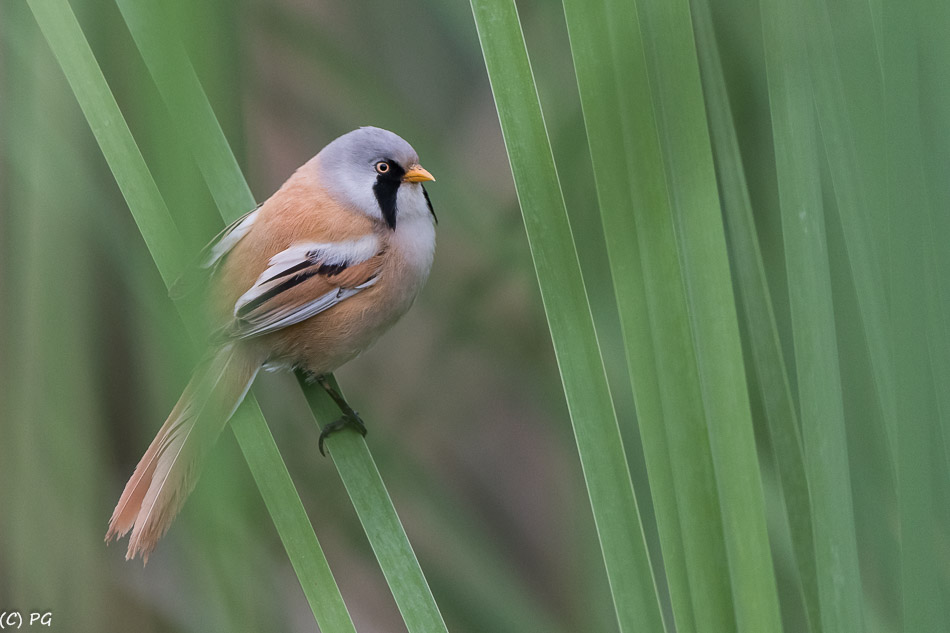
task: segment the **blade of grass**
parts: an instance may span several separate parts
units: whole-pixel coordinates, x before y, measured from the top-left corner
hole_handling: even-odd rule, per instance
[[[843,632],[863,630],[861,589],[852,503],[828,259],[821,191],[815,105],[808,65],[806,8],[776,0],[761,0],[762,18],[782,221],[785,243],[806,472],[810,486],[816,565],[823,631]]]
[[[189,497],[188,510],[183,512],[161,558],[178,566],[187,561],[187,579],[176,586],[177,597],[203,614],[198,629],[220,630],[284,628],[292,616],[275,601],[249,601],[247,596],[256,592],[261,583],[259,574],[246,571],[263,568],[287,555],[261,543],[272,543],[277,535],[246,462],[229,428],[202,468],[201,483]],[[215,233],[216,214],[194,212],[215,207],[196,162],[182,149],[185,143],[160,97],[114,2],[76,4],[72,5],[155,181],[184,242],[185,252],[194,252],[206,242],[208,233]],[[108,380],[127,380],[145,393],[136,399],[138,410],[152,413],[135,416],[136,425],[123,425],[123,432],[137,439],[131,447],[145,447],[192,369],[198,347],[182,332],[181,321],[163,289],[155,283],[154,266],[147,251],[141,247],[135,226],[122,215],[129,213],[113,196],[98,208],[102,233],[130,243],[132,254],[92,247],[110,259],[99,263],[113,275],[122,277],[121,285],[134,289],[119,301],[136,303],[136,309],[124,311],[122,322],[133,324],[135,331],[129,334],[130,347],[121,351],[135,363],[131,372],[118,369],[104,357]],[[195,3],[174,3],[183,19],[207,32],[207,7],[217,1]],[[291,601],[306,604],[289,565],[277,565],[273,573],[286,578],[288,572]],[[217,115],[243,112],[246,103],[236,99],[225,103]],[[113,189],[108,171],[98,170],[94,178],[107,191]],[[195,620],[184,604],[173,616],[180,622]],[[208,74],[230,77],[224,64]],[[146,298],[154,307],[151,312],[133,297]],[[227,41],[216,34],[212,45],[220,47]],[[91,232],[93,241],[102,241],[99,231]],[[225,64],[237,66],[241,61],[233,58]],[[117,392],[127,401],[130,394],[123,390]],[[98,152],[93,140],[87,151]],[[289,467],[291,461],[281,445]],[[100,494],[100,502],[110,501]]]
[[[692,343],[685,289],[676,245],[669,191],[663,163],[638,30],[634,28],[625,34],[615,33],[613,42],[630,42],[632,51],[618,67],[631,73],[617,83],[621,100],[618,111],[631,113],[617,123],[622,132],[628,163],[617,177],[617,183],[629,182],[631,200],[622,207],[602,207],[602,214],[611,260],[635,272],[637,263],[630,258],[632,235],[639,245],[646,300],[636,307],[635,275],[619,275],[614,278],[631,285],[631,297],[617,300],[624,313],[626,332],[638,332],[628,322],[645,304],[649,320],[642,335],[652,335],[652,341],[637,340],[627,354],[639,357],[642,350],[654,349],[653,366],[641,366],[634,373],[639,407],[650,406],[646,389],[652,380],[658,381],[663,417],[640,420],[646,458],[651,460],[651,484],[663,490],[662,460],[669,459],[682,542],[692,614],[685,613],[680,598],[676,624],[688,627],[691,620],[720,631],[736,628],[730,584],[720,581],[728,575],[721,514],[706,419]],[[608,20],[614,33],[630,21],[617,14]],[[669,590],[681,592],[686,589],[674,571]],[[667,521],[663,531],[676,529],[669,516],[657,518]],[[677,546],[668,535],[667,549]],[[616,118],[616,112],[609,113],[607,121]],[[599,137],[612,133],[609,127]],[[634,226],[629,225],[631,212]]]
[[[933,425],[937,418],[932,371],[928,358],[927,306],[938,287],[932,271],[928,271],[927,250],[930,204],[922,161],[924,127],[920,117],[919,20],[924,19],[920,2],[895,2],[888,0],[884,2],[884,80],[887,174],[887,202],[892,243],[890,277],[893,370],[896,388],[896,405],[901,417],[897,432],[897,459],[901,554],[902,630],[906,633],[922,633],[946,627],[934,554],[935,544],[933,539],[935,466],[931,446],[935,435]]]
[[[875,387],[863,330],[855,326],[861,319],[844,237],[827,162],[822,162],[822,181],[829,257],[835,313],[836,333],[844,399],[848,455],[851,474],[854,518],[864,596],[865,617],[875,608],[890,619],[892,630],[899,630],[896,625],[900,616],[900,559],[898,494],[894,469],[885,467],[890,462],[896,469],[896,454],[892,454],[881,411],[876,400],[868,396]]]
[[[422,571],[363,436],[355,433],[337,433],[338,439],[334,444],[326,443],[348,493],[409,631],[432,633],[447,630]],[[322,388],[301,379],[300,383],[316,419],[331,421],[339,417],[339,410]],[[331,376],[334,386],[340,391],[335,379]]]
[[[635,236],[642,234],[637,229],[634,208],[661,210],[668,207],[668,196],[658,148],[635,9],[616,2],[582,2],[567,0],[563,2],[593,165],[599,203],[625,343],[625,353],[632,381],[638,418],[658,526],[676,630],[685,633],[696,630],[691,600],[686,554],[678,509],[673,466],[666,434],[662,396],[657,374],[657,363],[640,251]],[[668,408],[669,423],[679,424],[675,409]],[[668,357],[671,350],[660,347]],[[718,523],[718,512],[711,519]],[[698,514],[694,504],[692,514]]]
[[[174,282],[185,259],[178,246],[180,242],[163,200],[148,170],[68,3],[64,0],[30,0],[29,5],[66,76],[115,177],[166,285]],[[232,425],[280,535],[319,625],[326,631],[355,631],[325,558],[284,464],[254,398],[249,396],[235,414]]]
[[[753,212],[716,39],[709,2],[698,0],[692,3],[696,38],[720,193],[722,197],[726,229],[738,284],[737,291],[751,351],[750,364],[755,372],[767,422],[772,450],[778,469],[785,509],[785,519],[788,523],[800,582],[799,587],[806,606],[809,630],[820,631],[819,599],[815,566],[810,503],[797,415],[788,378],[754,220]]]
[[[888,303],[888,274],[896,252],[892,253],[887,201],[886,133],[880,33],[876,33],[872,8],[866,0],[835,2],[820,0],[810,3],[809,48],[819,126],[836,213],[827,215],[831,225],[841,226],[847,272],[856,300],[856,310],[843,319],[839,313],[839,300],[851,294],[835,296],[839,343],[857,337],[868,358],[860,363],[868,368],[870,379],[850,401],[845,382],[845,420],[852,425],[851,417],[861,420],[856,426],[879,425],[886,441],[881,450],[872,448],[868,438],[878,436],[877,429],[860,430],[861,436],[849,432],[858,544],[860,550],[876,552],[866,565],[862,560],[866,610],[872,600],[883,603],[877,606],[896,616],[893,606],[900,603],[899,540],[892,522],[875,520],[879,514],[896,512],[897,458],[900,418],[897,408],[891,344],[892,333]],[[852,377],[865,370],[857,368],[842,348],[842,370]]]
[[[134,218],[150,252],[155,253],[156,266],[166,285],[171,285],[181,273],[184,254],[180,252],[178,232],[111,93],[108,88],[71,9],[65,0],[55,0],[50,2],[29,2],[30,7],[64,72],[100,146],[110,148],[104,155],[129,205],[135,212]]]
[[[254,200],[192,66],[180,42],[168,35],[176,31],[159,5],[118,0],[119,7],[168,108],[182,124],[183,137],[189,140],[189,148],[198,163],[225,222],[232,220],[254,206]],[[327,446],[362,523],[401,613],[410,632],[446,630],[444,622],[374,461],[363,438],[354,433],[338,433],[327,438]],[[339,417],[339,411],[321,388],[303,384],[316,421],[327,423]]]
[[[892,560],[897,561],[898,542],[887,522],[861,520],[864,508],[872,508],[873,516],[891,509],[888,499],[897,491],[897,457],[900,420],[897,408],[891,346],[890,316],[887,304],[887,270],[900,253],[888,251],[892,234],[888,227],[887,210],[884,109],[881,60],[867,0],[836,2],[813,0],[810,4],[808,29],[810,66],[822,145],[837,214],[829,213],[828,219],[842,228],[847,268],[857,301],[856,317],[840,325],[855,332],[865,350],[871,381],[861,392],[868,402],[857,404],[845,400],[845,415],[859,415],[862,407],[878,409],[863,417],[862,424],[881,426],[886,441],[882,459],[876,459],[873,468],[887,478],[875,487],[872,483],[879,475],[868,477],[860,467],[868,441],[851,442],[853,478],[859,479],[854,490],[855,520],[859,526],[858,547],[875,551],[873,562],[862,570],[865,580],[880,575],[876,590],[898,602],[901,594],[900,575],[886,566]],[[842,370],[854,374],[846,356],[842,355]],[[869,592],[864,602],[874,598]]]
[[[115,0],[156,85],[184,138],[189,142],[189,148],[225,221],[230,222],[255,206],[256,202],[233,154],[184,48],[176,36],[171,35],[176,32],[163,4],[135,2],[131,0]]]
[[[928,170],[928,187],[931,197],[928,237],[931,259],[932,281],[937,284],[930,305],[930,348],[935,384],[950,385],[950,321],[946,318],[950,311],[950,250],[944,246],[950,242],[950,214],[945,212],[950,206],[950,184],[944,176],[950,168],[950,84],[947,80],[948,70],[944,62],[950,55],[950,42],[943,36],[950,27],[950,6],[938,0],[929,0],[921,28],[922,51],[920,55],[921,101],[921,119],[931,124],[924,142],[927,153],[924,162]],[[940,389],[937,394],[940,422],[946,459],[950,461],[950,389]]]
[[[879,180],[873,174],[875,151],[859,154],[855,146],[856,130],[851,118],[861,116],[870,121],[858,120],[859,128],[867,128],[878,121],[874,118],[880,110],[879,103],[866,98],[855,90],[847,90],[848,85],[842,71],[830,13],[827,0],[812,0],[808,6],[808,27],[811,68],[820,131],[830,170],[838,211],[845,234],[851,271],[860,307],[861,324],[870,358],[875,387],[873,395],[885,421],[885,430],[893,452],[896,446],[897,423],[888,346],[887,315],[884,293],[884,274],[871,246],[872,209],[881,203],[868,197],[868,182]],[[874,67],[877,60],[872,57],[863,65]],[[873,39],[873,33],[867,32],[865,37]]]
[[[836,134],[839,146],[826,150],[841,154],[854,153],[854,164],[850,166],[831,165],[832,169],[840,174],[855,173],[860,181],[860,192],[849,194],[853,197],[861,196],[858,219],[842,218],[844,222],[860,222],[861,226],[847,229],[848,252],[854,252],[856,261],[850,265],[854,276],[876,274],[875,280],[880,288],[872,288],[886,301],[886,271],[888,267],[888,241],[878,239],[885,234],[887,223],[885,161],[885,136],[880,12],[883,6],[880,0],[840,0],[833,2],[821,0],[811,14],[814,41],[810,42],[813,82],[817,93],[827,95],[816,101],[826,112],[819,111],[819,125],[823,135],[827,131]],[[865,307],[870,296],[863,288],[859,299]],[[896,428],[888,428],[888,441],[895,442]],[[848,181],[832,174],[836,186]],[[853,244],[855,237],[863,238],[859,231],[867,232],[864,241]],[[830,112],[840,123],[830,127]],[[890,399],[893,404],[893,396],[885,393],[877,398]],[[886,329],[888,316],[886,310],[883,319]],[[844,213],[849,216],[855,212],[845,208]],[[858,260],[863,257],[866,261],[863,268]],[[879,353],[874,355],[887,359]]]
[[[666,168],[676,242],[686,290],[689,320],[719,498],[736,622],[739,631],[780,631],[781,625],[777,591],[767,532],[763,490],[759,471],[735,305],[693,31],[688,0],[639,0],[637,4],[642,22],[646,56],[664,164]]]
[[[472,8],[523,215],[575,435],[621,631],[664,631],[664,626],[628,468],[606,378],[574,244],[516,8],[510,0],[472,0]]]
[[[675,495],[667,495],[679,501],[683,533],[681,545],[667,535],[664,554],[673,547],[685,550],[695,616],[683,608],[684,584],[674,576],[670,577],[672,595],[681,599],[674,607],[677,627],[690,627],[692,618],[720,631],[735,628],[730,587],[720,581],[728,573],[715,480],[700,386],[693,352],[685,290],[676,247],[668,193],[638,30],[626,7],[609,4],[610,17],[598,29],[587,4],[571,15],[572,6],[566,5],[592,152],[599,175],[597,180],[611,261],[621,265],[617,290],[628,342],[633,334],[650,335],[649,325],[636,323],[637,312],[648,304],[657,354],[654,368],[643,355],[654,347],[650,339],[639,338],[627,355],[635,358],[639,368],[632,367],[639,408],[649,405],[647,386],[659,376],[670,451],[663,436],[662,418],[640,418],[652,484],[663,487],[658,463],[672,459],[673,485],[679,486]],[[594,52],[603,40],[603,32],[614,33],[613,46],[626,46],[617,79],[585,83],[605,65]],[[628,239],[632,234],[638,236],[646,277],[646,300],[636,297],[634,272],[639,266]],[[575,41],[574,30],[586,26],[590,39]],[[619,101],[612,102],[603,85],[618,87]],[[659,507],[658,520],[666,520],[663,530],[675,529]],[[620,140],[626,142],[625,158]],[[658,425],[660,434],[654,434],[654,425]]]

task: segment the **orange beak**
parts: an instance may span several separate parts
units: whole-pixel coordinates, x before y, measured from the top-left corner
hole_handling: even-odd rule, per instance
[[[431,173],[418,164],[410,166],[402,178],[402,182],[410,182],[415,183],[435,180]]]

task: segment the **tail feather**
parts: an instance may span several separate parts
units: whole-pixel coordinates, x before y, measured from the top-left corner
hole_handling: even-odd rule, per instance
[[[249,355],[242,345],[227,344],[208,355],[198,367],[181,397],[134,471],[122,494],[110,520],[106,541],[123,536],[132,529],[126,558],[131,559],[140,553],[145,561],[157,542],[166,532],[194,486],[200,471],[201,460],[245,396],[262,363]]]
[[[173,426],[182,419],[186,409],[193,402],[198,379],[205,374],[211,357],[209,356],[195,371],[193,377],[167,419],[137,465],[119,500],[110,520],[106,542],[125,536],[132,528],[150,484],[156,467],[156,459],[161,444]]]

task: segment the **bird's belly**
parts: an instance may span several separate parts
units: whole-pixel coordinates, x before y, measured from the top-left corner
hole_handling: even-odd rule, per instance
[[[428,267],[411,267],[396,265],[380,272],[380,280],[377,284],[302,322],[273,333],[271,363],[304,369],[318,376],[334,371],[369,347],[402,316],[407,312],[428,276]]]

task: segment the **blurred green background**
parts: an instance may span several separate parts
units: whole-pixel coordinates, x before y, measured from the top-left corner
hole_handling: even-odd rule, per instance
[[[611,627],[611,607],[589,510],[494,107],[467,3],[230,2],[176,3],[177,25],[217,116],[259,201],[329,141],[360,125],[382,125],[409,140],[439,181],[428,188],[439,217],[437,258],[429,283],[409,315],[375,346],[336,374],[348,397],[370,427],[370,446],[451,631],[577,630],[572,623],[594,614]],[[124,483],[188,379],[195,353],[79,108],[28,7],[19,1],[0,4],[0,126],[0,226],[2,403],[0,413],[0,609],[53,611],[54,629],[76,631],[315,630],[312,616],[232,434],[223,433],[193,496],[146,568],[123,560],[125,544],[103,545],[106,523]],[[359,631],[402,631],[401,619],[332,463],[316,452],[317,428],[305,422],[292,382],[263,373],[257,393]],[[191,252],[217,232],[220,222],[195,161],[172,132],[165,107],[113,2],[71,3]],[[550,51],[537,70],[565,90],[551,91],[551,120],[567,166],[579,165],[573,195],[595,213],[563,16],[540,5],[524,9],[530,35]],[[592,258],[602,265],[598,230],[586,236]],[[609,302],[610,278],[599,283]]]
[[[468,2],[420,1],[411,5],[393,2],[174,0],[175,25],[256,197],[263,200],[328,141],[362,124],[393,129],[411,143],[438,181],[428,188],[440,221],[435,265],[428,284],[411,312],[372,349],[336,373],[341,384],[370,429],[368,441],[451,632],[615,631],[607,582],[501,135]],[[197,356],[67,83],[25,3],[9,0],[0,9],[0,610],[52,611],[54,631],[313,631],[313,617],[232,434],[224,432],[193,495],[146,567],[123,561],[125,545],[103,545],[107,519],[132,469],[180,393]],[[559,2],[524,0],[519,6],[655,567],[662,569],[566,29]],[[863,339],[853,329],[857,308],[837,216],[829,213],[828,238],[842,366],[855,511],[869,631],[895,630],[900,608],[896,490],[881,422],[866,394],[871,387]],[[255,389],[359,631],[404,631],[398,611],[332,463],[317,454],[318,428],[304,422],[304,405],[293,382],[265,373]],[[72,6],[190,250],[197,251],[221,226],[211,198],[113,2],[72,1]],[[713,2],[721,53],[784,352],[794,363],[759,13],[738,0]],[[771,454],[759,432],[770,532],[786,631],[804,630],[803,612]],[[950,566],[946,503],[935,515],[934,554],[943,570]],[[945,445],[932,442],[939,478],[947,479]],[[764,424],[752,389],[756,425]]]

